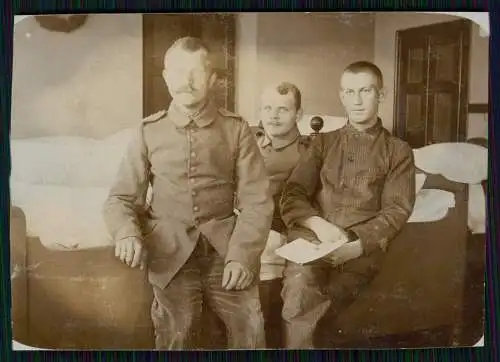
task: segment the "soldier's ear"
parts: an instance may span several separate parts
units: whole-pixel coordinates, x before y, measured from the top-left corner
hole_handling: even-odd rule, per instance
[[[209,87],[212,88],[213,88],[217,80],[218,76],[216,71],[212,71],[212,72],[209,79]]]
[[[304,109],[300,108],[297,110],[296,117],[296,122],[298,123],[301,119],[303,115],[303,110]]]
[[[344,90],[341,88],[339,88],[338,92],[338,96],[341,103],[344,108],[346,107],[346,102],[345,100],[346,96]]]
[[[162,76],[165,82],[167,82],[167,72],[165,68],[162,70]]]
[[[385,100],[388,90],[387,92],[387,88],[383,87],[378,90],[378,96],[379,102],[383,102]]]

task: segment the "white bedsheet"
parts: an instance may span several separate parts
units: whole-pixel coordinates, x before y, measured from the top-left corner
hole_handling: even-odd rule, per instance
[[[486,233],[486,199],[484,191],[481,184],[473,184],[469,186],[468,213],[468,227],[472,234],[482,234]]]
[[[12,204],[21,208],[26,215],[27,235],[33,237],[39,237],[42,244],[51,249],[83,249],[111,245],[111,241],[104,223],[102,214],[104,202],[110,189],[104,187],[98,188],[87,187],[82,188],[52,185],[38,185],[19,182],[11,182],[11,194]]]
[[[439,174],[451,181],[469,184],[468,217],[468,228],[474,233],[484,233],[486,230],[486,201],[480,183],[488,178],[488,149],[478,145],[462,142],[454,143],[439,143],[420,148],[421,149],[414,149],[415,161],[416,166],[425,172],[432,174]],[[431,205],[430,208],[436,207]],[[420,199],[420,203],[424,202]]]
[[[413,212],[408,221],[410,223],[414,223],[433,222],[441,220],[447,216],[449,209],[455,207],[455,197],[453,193],[447,191],[436,189],[422,189],[417,195]]]
[[[415,161],[416,166],[427,173],[434,174],[440,174],[451,181],[472,184],[476,184],[487,179],[488,173],[488,152],[487,148],[475,144],[458,142],[456,143],[440,143],[434,144],[417,149],[414,149]]]

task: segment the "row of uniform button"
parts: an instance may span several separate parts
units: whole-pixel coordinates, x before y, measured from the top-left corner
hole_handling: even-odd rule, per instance
[[[191,144],[192,139],[190,135],[196,131],[192,128],[189,128],[188,132],[190,133],[188,135],[189,141],[190,146]],[[190,172],[192,173],[196,171],[196,166],[191,165],[190,168]],[[194,204],[193,209],[194,213],[199,211],[199,207],[195,205]],[[191,158],[195,158],[197,155],[197,153],[193,151],[190,154]],[[195,179],[194,177],[190,177],[190,183],[193,184],[195,183]],[[191,194],[193,197],[197,195],[196,191],[192,189]],[[198,220],[195,216],[194,220],[196,225],[197,223],[198,225]]]
[[[189,128],[188,131],[189,144],[191,144],[192,136],[191,136],[194,131],[195,131],[194,128]],[[196,152],[192,151],[191,153],[191,157],[196,157]]]

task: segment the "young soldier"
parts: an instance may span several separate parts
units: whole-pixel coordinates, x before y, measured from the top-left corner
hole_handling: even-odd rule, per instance
[[[181,349],[192,348],[192,324],[200,318],[203,296],[227,327],[229,348],[251,349],[264,347],[263,319],[260,305],[257,281],[260,267],[260,259],[271,225],[273,205],[262,157],[248,124],[238,116],[223,109],[216,108],[209,94],[216,77],[213,71],[208,49],[196,38],[187,37],[176,41],[166,53],[163,76],[173,100],[169,108],[145,119],[140,126],[122,162],[118,177],[105,204],[105,219],[116,244],[116,256],[132,267],[138,266],[146,248],[148,252],[149,281],[152,285],[154,297],[151,313],[155,331],[156,349]],[[152,199],[145,209],[145,198],[148,185],[152,186]],[[238,200],[238,212],[234,212],[235,195]]]
[[[268,87],[261,95],[261,120],[259,126],[253,128],[256,139],[264,159],[267,172],[271,185],[271,191],[275,204],[275,210],[272,225],[273,235],[269,239],[261,259],[260,286],[261,301],[266,325],[266,339],[268,348],[281,348],[282,322],[280,315],[282,307],[280,292],[282,288],[282,279],[285,261],[273,252],[286,241],[286,229],[279,212],[279,201],[284,184],[298,161],[300,154],[306,151],[309,144],[309,137],[300,135],[297,124],[302,115],[301,100],[301,91],[293,84],[284,82]]]
[[[304,265],[288,263],[284,275],[284,287],[282,293],[284,305],[282,314],[286,324],[286,349],[314,348],[313,335],[318,322],[330,308],[333,317],[353,302],[360,290],[372,280],[382,261],[382,256],[389,243],[403,227],[411,214],[415,199],[415,168],[412,150],[407,143],[391,135],[383,126],[378,114],[379,103],[383,96],[383,79],[379,68],[368,62],[356,62],[347,67],[341,78],[340,98],[348,116],[348,123],[342,129],[322,134],[315,138],[306,154],[302,157],[284,189],[281,205],[282,218],[290,229],[289,241],[300,237],[313,242],[325,243],[348,240],[346,244],[322,260]]]

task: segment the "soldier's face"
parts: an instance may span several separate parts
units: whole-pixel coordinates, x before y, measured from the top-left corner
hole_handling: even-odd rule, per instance
[[[204,101],[207,97],[211,88],[215,81],[215,74],[213,74],[207,64],[207,60],[206,53],[201,50],[195,52],[191,52],[180,49],[176,49],[166,56],[165,63],[165,68],[163,72],[164,79],[170,93],[175,103],[187,107],[192,107]]]
[[[269,89],[262,94],[261,101],[261,119],[264,129],[268,135],[275,137],[283,136],[289,133],[293,127],[296,127],[297,122],[301,116],[301,110],[297,110],[293,93],[289,92],[283,95],[274,89]]]
[[[379,103],[383,94],[376,76],[369,72],[363,72],[355,73],[345,72],[341,78],[341,84],[340,97],[343,105],[347,113],[350,122],[356,124],[365,124],[375,120],[378,114]]]

